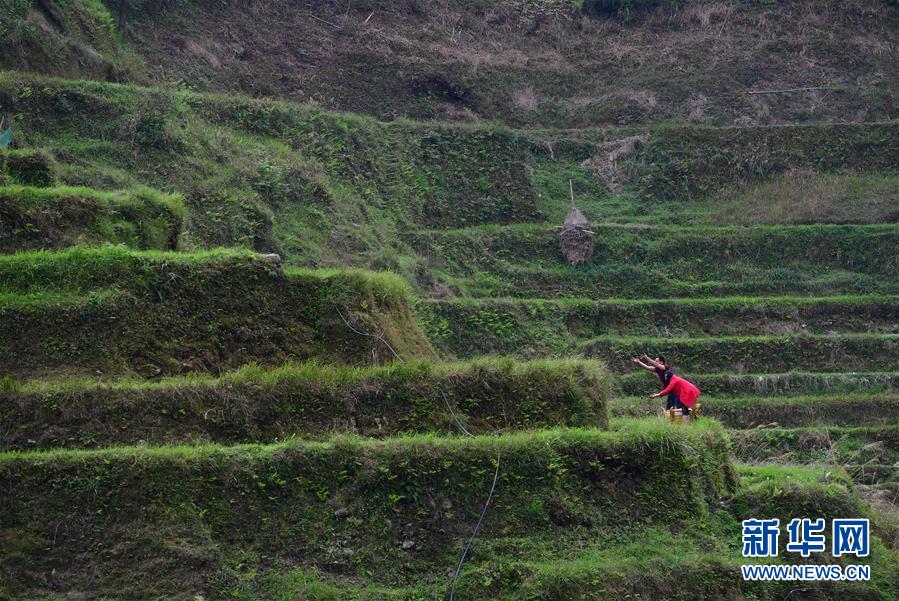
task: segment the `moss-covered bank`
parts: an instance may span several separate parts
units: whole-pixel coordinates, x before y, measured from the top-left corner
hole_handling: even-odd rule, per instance
[[[42,188],[19,186],[0,186],[0,252],[8,253],[42,249],[59,249],[79,245],[122,244],[134,249],[174,250],[178,244],[184,217],[183,201],[179,196],[166,195],[147,189],[114,193],[103,193],[87,188],[56,187]]]
[[[474,433],[487,434],[495,432],[563,426],[608,427],[607,405],[612,377],[601,363],[588,361],[540,361],[517,363],[510,360],[481,360],[458,364],[400,363],[374,368],[339,368],[307,364],[267,369],[249,366],[219,378],[172,378],[155,383],[78,381],[53,385],[35,382],[17,391],[0,392],[0,416],[7,427],[0,448],[19,449],[123,445],[140,443],[269,442],[289,437],[322,438],[341,432],[380,438],[410,432],[456,434],[461,426]]]
[[[409,290],[398,277],[350,270],[313,271],[285,270],[276,259],[245,252],[217,251],[194,254],[133,252],[111,247],[100,249],[75,249],[58,253],[26,253],[0,257],[0,366],[16,377],[64,373],[86,375],[135,373],[147,378],[196,371],[216,373],[254,361],[269,365],[314,358],[327,362],[366,364],[392,361],[394,352],[405,359],[433,357],[433,350],[419,329],[410,308]]]
[[[736,486],[726,435],[710,421],[698,428],[675,428],[663,423],[632,422],[617,432],[590,430],[551,430],[472,439],[421,437],[368,441],[344,437],[325,443],[290,442],[274,446],[137,448],[0,455],[0,530],[4,537],[0,577],[7,595],[21,598],[38,591],[94,590],[99,594],[133,598],[186,598],[198,592],[224,597],[263,566],[308,566],[365,578],[381,586],[444,583],[443,570],[453,563],[484,502],[499,452],[501,465],[496,495],[480,538],[557,535],[563,526],[569,532],[629,531],[650,524],[668,525],[706,515]]]

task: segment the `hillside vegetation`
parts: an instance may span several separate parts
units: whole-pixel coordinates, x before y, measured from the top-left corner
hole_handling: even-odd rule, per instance
[[[496,600],[890,601],[899,598],[899,84],[899,6],[879,0],[515,0],[477,1],[0,0],[0,120],[14,132],[12,148],[0,151],[0,598],[15,600]],[[781,555],[762,562],[869,565],[872,579],[861,582],[750,582],[740,576],[742,519],[781,519]],[[871,519],[871,554],[864,558],[786,553],[786,524],[796,517]],[[642,352],[663,356],[701,389],[702,415],[688,425],[663,419],[657,375],[637,370],[629,359]],[[560,228],[574,201],[586,217],[594,253],[574,268],[561,252]]]
[[[571,127],[670,120],[744,125],[807,121],[871,121],[896,117],[896,49],[899,21],[893,7],[881,0],[845,1],[625,0],[502,0],[478,3],[455,0],[354,1],[320,0],[299,6],[286,0],[270,2],[210,1],[80,0],[3,0],[12,18],[3,24],[0,66],[89,79],[179,84],[203,90],[281,98],[393,119],[398,117],[500,120],[519,127]]]

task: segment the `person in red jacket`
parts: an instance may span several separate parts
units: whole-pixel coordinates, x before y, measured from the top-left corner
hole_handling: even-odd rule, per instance
[[[663,387],[668,385],[673,374],[673,370],[666,360],[663,356],[657,356],[654,360],[645,353],[639,357],[633,357],[631,361],[642,368],[655,373],[659,378]],[[676,408],[684,408],[679,404],[675,392],[669,392],[668,395],[666,409]]]
[[[676,393],[682,405],[689,410],[696,404],[696,399],[702,393],[695,385],[683,378],[672,374],[669,382],[666,388],[659,392],[650,395],[650,398],[657,398],[670,392]]]

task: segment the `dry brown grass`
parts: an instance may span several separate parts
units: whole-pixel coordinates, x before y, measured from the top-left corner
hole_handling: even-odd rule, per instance
[[[899,180],[895,177],[881,177],[823,174],[803,169],[792,169],[785,173],[760,183],[747,185],[714,199],[712,203],[719,206],[716,211],[726,222],[745,225],[758,224],[867,223],[899,222]]]
[[[695,2],[688,5],[675,13],[675,18],[681,23],[685,25],[699,24],[704,30],[714,26],[720,28],[726,27],[728,20],[736,9],[734,5],[721,2],[710,3],[700,2]]]
[[[515,125],[544,127],[634,123],[659,120],[689,120],[695,122],[764,124],[805,120],[828,121],[888,118],[896,87],[897,11],[878,0],[852,2],[799,0],[768,4],[697,0],[677,7],[662,7],[631,21],[592,17],[570,12],[570,2],[551,0],[499,0],[483,6],[427,0],[382,4],[373,12],[354,3],[299,5],[278,1],[252,4],[252,12],[230,3],[209,20],[191,20],[191,29],[179,28],[187,19],[131,24],[141,37],[134,44],[162,74],[201,71],[212,89],[231,89],[251,81],[254,95],[317,97],[328,107],[384,115],[434,116],[441,111],[409,93],[410,82],[437,71],[450,81],[464,77],[474,92],[471,109],[486,119],[516,120]],[[780,89],[825,84],[842,88],[835,94],[774,95],[761,99],[743,94],[747,89]],[[189,51],[171,42],[179,37],[190,40]],[[344,67],[351,75],[339,80],[333,74]],[[312,18],[313,14],[340,27],[336,28]],[[868,93],[875,86],[883,92]]]
[[[597,147],[592,157],[582,162],[580,166],[584,168],[591,168],[606,185],[610,192],[617,195],[621,192],[623,184],[628,181],[630,174],[620,166],[619,161],[631,157],[637,149],[648,143],[649,135],[643,134],[605,142]]]
[[[694,123],[702,123],[705,119],[704,107],[709,103],[708,97],[703,94],[699,93],[691,96],[689,103],[689,112],[687,116],[687,120]]]
[[[539,105],[539,100],[532,86],[525,87],[527,88],[514,91],[512,95],[512,101],[515,106],[526,111],[535,111]]]

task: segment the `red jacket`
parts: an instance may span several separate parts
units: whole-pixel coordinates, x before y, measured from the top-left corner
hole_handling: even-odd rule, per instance
[[[695,385],[684,379],[673,374],[667,387],[659,393],[660,396],[672,391],[676,393],[681,403],[690,409],[695,405],[697,397],[702,393]]]

